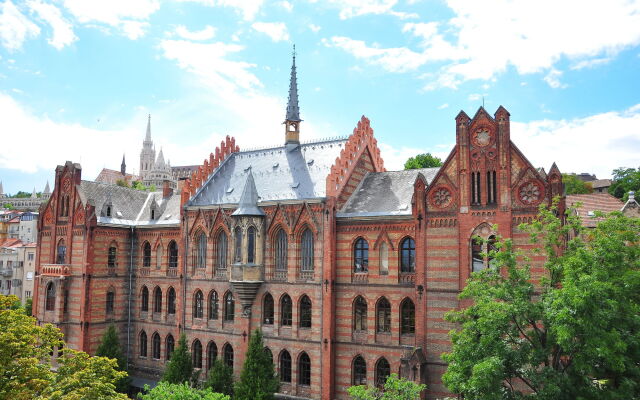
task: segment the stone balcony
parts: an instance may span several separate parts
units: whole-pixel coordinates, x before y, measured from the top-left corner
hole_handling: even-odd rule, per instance
[[[233,288],[234,294],[237,295],[243,308],[243,317],[249,317],[250,315],[251,306],[260,286],[264,282],[263,269],[262,265],[248,264],[234,264],[231,268],[231,277],[230,282]]]
[[[44,276],[57,276],[55,277],[70,276],[71,274],[71,266],[68,264],[42,264],[41,267],[40,274]]]

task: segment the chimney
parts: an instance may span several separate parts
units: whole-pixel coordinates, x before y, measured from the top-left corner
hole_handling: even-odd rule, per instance
[[[164,180],[163,183],[163,188],[162,192],[163,194],[163,198],[165,199],[173,195],[173,190],[170,185],[170,181],[168,180]]]

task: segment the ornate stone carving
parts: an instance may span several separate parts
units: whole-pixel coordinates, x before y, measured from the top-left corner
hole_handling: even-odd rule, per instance
[[[451,192],[447,187],[441,186],[442,187],[437,187],[434,191],[431,196],[431,201],[432,205],[438,208],[445,208],[449,206],[452,202],[452,196]]]
[[[493,142],[493,135],[491,131],[486,127],[481,127],[476,129],[472,136],[472,143],[480,147],[485,147]]]
[[[521,202],[526,205],[534,205],[538,203],[542,200],[543,194],[543,190],[541,186],[537,182],[533,181],[527,181],[520,186],[518,190],[518,196]]]

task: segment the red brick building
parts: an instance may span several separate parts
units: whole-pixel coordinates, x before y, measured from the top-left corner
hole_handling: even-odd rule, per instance
[[[449,348],[448,332],[454,327],[442,318],[447,311],[463,306],[456,298],[472,270],[486,268],[483,249],[471,240],[476,234],[487,238],[496,233],[513,238],[519,247],[528,248],[527,236],[516,227],[536,216],[538,206],[563,193],[560,171],[554,164],[548,174],[533,167],[510,140],[509,112],[501,106],[492,117],[481,107],[472,118],[461,112],[455,119],[456,145],[441,168],[386,172],[369,120],[363,116],[348,138],[301,143],[294,59],[285,126],[285,146],[241,152],[233,138],[227,138],[192,175],[178,195],[167,187],[161,192],[151,193],[81,180],[81,166],[68,162],[56,169],[55,191],[41,212],[37,287],[33,306],[40,322],[55,322],[63,331],[69,346],[93,353],[108,323],[118,326],[135,382],[159,377],[180,334],[186,333],[196,366],[206,371],[214,358],[220,357],[240,373],[251,330],[261,328],[281,380],[281,394],[303,398],[345,399],[348,385],[380,382],[391,372],[428,384],[429,399],[447,394],[440,378],[446,367],[439,356]]]

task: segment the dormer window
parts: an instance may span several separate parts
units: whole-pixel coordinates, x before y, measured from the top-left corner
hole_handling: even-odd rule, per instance
[[[109,217],[111,217],[111,206],[107,206],[106,212],[106,216]]]
[[[154,220],[155,218],[155,210],[153,209],[151,209],[151,220]]]

